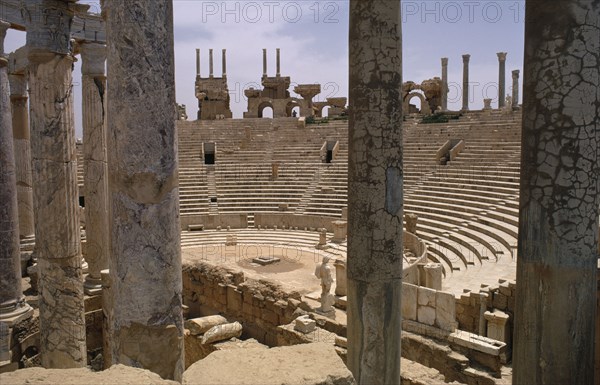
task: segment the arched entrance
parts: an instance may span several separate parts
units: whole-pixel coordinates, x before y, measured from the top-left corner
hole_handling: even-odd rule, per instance
[[[258,107],[258,117],[261,118],[273,118],[273,111],[274,111],[272,103],[270,101],[266,101],[261,103]]]
[[[300,117],[300,105],[298,102],[294,101],[290,101],[286,106],[286,116],[288,117],[292,117],[294,116],[294,112],[296,113],[295,117]]]
[[[403,107],[404,113],[418,113],[427,115],[428,114],[432,114],[428,103],[425,97],[422,93],[416,91],[412,91],[405,96],[403,102]],[[416,98],[419,105],[415,105],[411,108],[410,102]]]

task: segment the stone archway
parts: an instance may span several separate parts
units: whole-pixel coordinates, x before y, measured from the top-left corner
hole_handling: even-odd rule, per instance
[[[285,109],[286,111],[286,116],[288,117],[292,117],[294,109],[298,109],[297,113],[297,117],[300,117],[301,105],[297,101],[291,100],[293,101],[288,102]]]
[[[414,91],[412,91],[405,96],[403,102],[403,110],[405,114],[408,113],[409,109],[409,101],[415,97],[419,98],[419,99],[421,103],[421,108],[419,112],[420,114],[427,115],[431,114],[431,110],[427,101],[425,97],[422,93]]]
[[[271,109],[273,112],[273,117],[274,115],[274,109],[273,104],[269,101],[263,101],[263,102],[259,104],[257,111],[258,116],[259,118],[263,118],[263,113],[265,108],[271,108]]]

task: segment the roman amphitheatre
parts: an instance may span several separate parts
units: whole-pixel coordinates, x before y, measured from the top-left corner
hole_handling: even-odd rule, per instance
[[[264,49],[260,86],[246,89],[247,106],[243,118],[232,118],[226,50],[216,47],[196,50],[195,106],[176,104],[175,92],[172,1],[103,1],[100,14],[73,0],[0,1],[0,110],[0,383],[199,384],[600,384],[600,336],[598,312],[600,105],[600,4],[595,0],[565,0],[542,3],[526,0],[524,73],[506,67],[506,52],[497,52],[498,97],[475,109],[469,102],[469,54],[454,59],[462,63],[462,108],[453,111],[448,104],[448,58],[441,58],[439,71],[424,79],[403,79],[400,0],[349,0],[349,96],[320,98],[321,84],[296,84],[280,67],[282,48],[275,51],[276,72],[269,74],[267,62],[274,53]],[[81,61],[83,140],[76,142],[72,91],[74,58]],[[26,45],[12,52],[3,52],[8,29],[26,31]],[[200,55],[209,55],[209,68],[201,68]]]

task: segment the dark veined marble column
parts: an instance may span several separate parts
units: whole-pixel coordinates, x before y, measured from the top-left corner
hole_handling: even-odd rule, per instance
[[[401,90],[402,79],[401,24],[400,2],[395,0],[350,0],[349,78],[350,90],[348,211],[348,288],[348,365],[359,384],[400,384],[401,330],[402,247],[403,217],[402,113]]]
[[[146,368],[168,379],[181,380],[184,367],[182,300],[182,274],[180,238],[176,115],[174,69],[173,5],[171,0],[112,0],[103,2],[107,21],[108,129],[109,190],[111,247],[109,260],[111,309],[106,309],[110,321],[107,345],[110,362]]]
[[[526,2],[523,116],[519,234],[514,342],[513,347],[513,384],[594,384],[594,341],[597,292],[598,192],[600,133],[600,3],[596,0],[565,0],[540,3],[531,1]]]

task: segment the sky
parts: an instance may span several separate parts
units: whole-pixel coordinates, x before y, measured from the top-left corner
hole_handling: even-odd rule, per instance
[[[259,88],[262,71],[262,48],[268,49],[268,75],[275,76],[275,48],[281,48],[281,74],[292,78],[291,94],[295,84],[320,83],[323,91],[313,100],[320,101],[330,97],[348,97],[348,1],[325,0],[267,1],[220,1],[174,0],[175,75],[177,102],[186,105],[189,119],[196,119],[197,101],[194,94],[195,68],[195,49],[201,49],[201,76],[208,76],[208,49],[214,49],[215,76],[221,75],[221,49],[227,49],[227,75],[234,118],[241,118],[248,104],[243,91],[250,87]],[[512,87],[511,71],[518,68],[522,73],[525,0],[476,1],[414,1],[402,0],[403,81],[411,80],[418,83],[436,76],[441,77],[441,57],[448,57],[449,109],[458,111],[462,105],[462,54],[470,54],[470,109],[482,109],[484,98],[491,98],[493,107],[497,107],[498,89],[498,63],[497,52],[507,52],[506,71],[506,92],[510,94]],[[73,73],[76,126],[77,137],[82,137],[81,116],[81,63],[77,62]],[[10,52],[25,44],[25,32],[9,30],[5,42],[5,51]],[[100,11],[99,0],[79,1],[91,5],[90,10]]]

